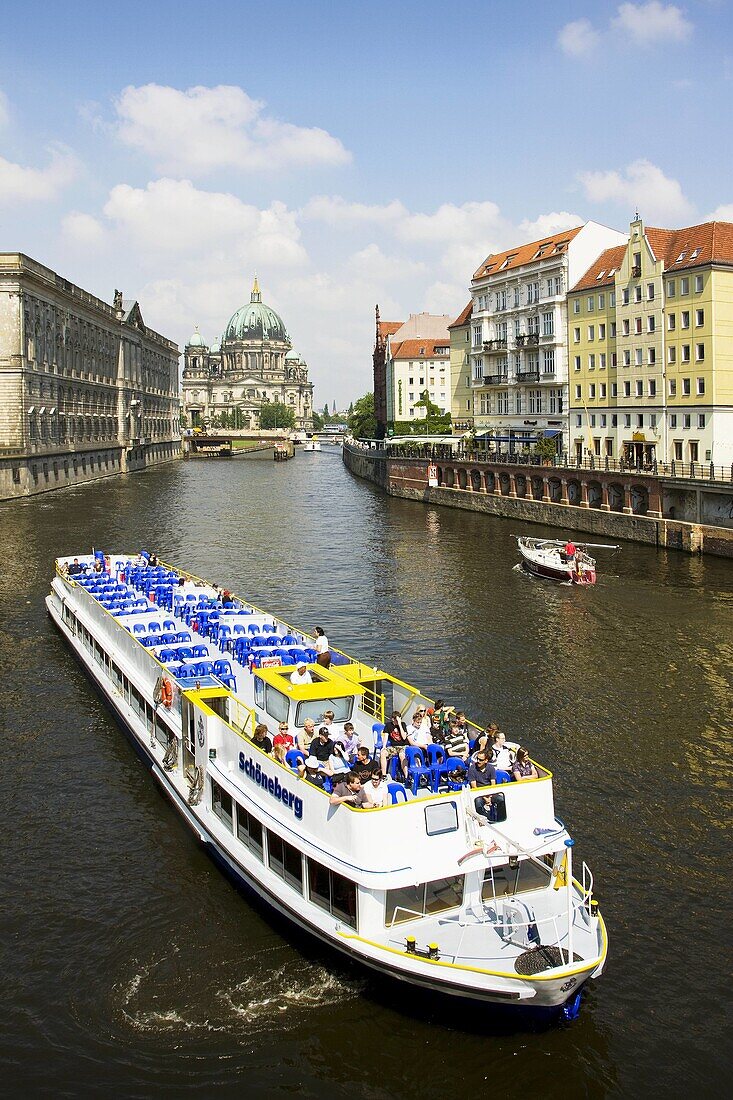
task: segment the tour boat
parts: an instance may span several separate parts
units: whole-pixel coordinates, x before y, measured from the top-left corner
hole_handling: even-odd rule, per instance
[[[489,1003],[577,1015],[583,985],[603,972],[608,940],[588,867],[573,860],[573,839],[555,813],[552,772],[535,762],[530,777],[517,780],[500,770],[497,785],[468,789],[438,746],[414,751],[408,780],[389,784],[387,804],[377,809],[331,803],[329,793],[299,776],[293,750],[281,763],[251,739],[257,722],[301,732],[307,718],[319,723],[327,709],[335,712],[334,729],[351,720],[362,743],[377,756],[381,751],[384,713],[396,710],[407,717],[431,701],[422,691],[382,670],[333,650],[330,668],[316,662],[315,639],[249,602],[166,565],[147,565],[145,556],[96,552],[58,559],[46,604],[50,616],[123,725],[133,745],[186,823],[231,877],[298,926],[351,959],[415,987]],[[291,683],[291,674],[306,661],[312,682]],[[396,755],[389,766],[396,776]]]
[[[587,552],[587,548],[604,549],[618,549],[618,546],[600,544],[582,543],[574,543],[576,552],[573,558],[569,558],[565,550],[567,543],[560,540],[552,540],[521,536],[515,536],[522,559],[522,566],[529,572],[542,577],[562,582],[583,585],[591,585],[596,583],[596,562]]]
[[[321,451],[321,445],[319,441],[313,440],[308,440],[303,446],[303,452],[312,452]]]

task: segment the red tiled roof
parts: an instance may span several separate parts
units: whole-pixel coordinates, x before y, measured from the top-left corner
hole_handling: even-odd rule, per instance
[[[380,321],[378,327],[379,335],[386,338],[387,336],[392,335],[398,331],[400,327],[402,327],[403,322]]]
[[[460,327],[466,324],[472,315],[473,300],[471,300],[455,320],[448,327],[449,330],[453,328]]]
[[[577,283],[571,288],[571,292],[603,286],[614,282],[614,272],[621,266],[626,252],[626,245],[619,245],[603,251]],[[599,278],[600,273],[603,272],[603,276]]]
[[[500,271],[511,270],[541,258],[537,253],[542,249],[546,258],[557,252],[562,252],[564,248],[578,233],[583,226],[578,226],[536,241],[521,245],[487,257],[474,274],[473,278],[477,279],[489,274],[495,274]]]
[[[713,263],[733,264],[733,223],[714,221],[677,230],[669,230],[651,227],[645,228],[645,234],[657,260],[663,260],[665,272],[688,269]],[[627,246],[619,246],[604,251],[575,285],[571,291],[585,290],[593,286],[600,286],[614,282],[608,272],[621,266]],[[597,278],[601,271],[605,272],[604,278]]]
[[[447,358],[449,353],[449,342],[447,338],[443,340],[425,339],[410,339],[391,345],[391,355],[393,359]],[[438,355],[435,350],[436,347],[445,348],[445,352]]]

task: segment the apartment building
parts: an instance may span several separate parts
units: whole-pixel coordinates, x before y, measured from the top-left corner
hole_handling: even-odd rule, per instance
[[[425,408],[416,404],[427,390],[431,402],[445,412],[450,412],[452,396],[449,325],[453,319],[448,315],[433,315],[422,313],[412,315],[395,333],[388,335],[385,356],[388,424],[425,418]]]
[[[452,393],[451,398],[452,430],[457,434],[462,434],[474,430],[473,403],[473,392],[471,382],[471,360],[470,355],[471,321],[473,302],[469,301],[466,307],[448,328],[450,337],[450,357]]]

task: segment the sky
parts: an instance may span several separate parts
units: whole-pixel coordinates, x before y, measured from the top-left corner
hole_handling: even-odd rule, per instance
[[[733,14],[730,0],[619,2],[615,0],[438,3],[277,0],[268,3],[149,0],[104,5],[95,0],[6,2],[2,6],[3,65],[0,69],[0,251],[22,251],[110,303],[116,288],[139,301],[145,323],[183,346],[197,324],[207,343],[222,334],[229,318],[248,298],[256,271],[264,301],[280,313],[315,385],[315,404],[344,407],[370,389],[375,304],[384,320],[403,320],[420,310],[456,316],[468,301],[471,275],[489,253],[592,219],[624,231],[637,208],[648,225],[679,227],[716,217],[733,221]]]

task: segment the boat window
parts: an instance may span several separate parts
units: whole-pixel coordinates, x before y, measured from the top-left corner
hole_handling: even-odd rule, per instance
[[[289,701],[285,695],[267,683],[265,690],[265,708],[268,714],[278,722],[287,722],[289,715]]]
[[[313,860],[308,859],[308,877],[309,899],[316,905],[353,928],[357,929],[357,908],[356,885],[348,879],[324,867]]]
[[[264,681],[259,677],[255,676],[254,681],[254,685],[255,705],[260,708],[264,707]]]
[[[438,835],[449,832],[456,831],[458,827],[458,818],[456,802],[447,802],[425,807],[426,832],[428,836]]]
[[[351,718],[353,703],[353,696],[336,698],[322,699],[300,702],[297,707],[295,725],[299,727],[303,726],[306,720],[311,719],[318,725],[322,719],[325,710],[331,709],[334,713],[334,723],[345,722]]]
[[[268,831],[268,864],[271,869],[302,894],[302,857],[300,852],[275,834]]]
[[[233,801],[231,797],[217,782],[212,779],[211,784],[211,788],[212,800],[211,805],[213,814],[219,818],[229,831],[233,831]]]
[[[463,891],[463,876],[453,876],[448,878],[436,880],[416,885],[386,891],[386,903],[385,922],[387,926],[408,921],[420,917],[446,911],[461,906]]]
[[[494,896],[505,896],[533,890],[544,889],[548,885],[551,872],[550,868],[546,866],[541,866],[529,859],[525,859],[518,862],[517,867],[513,868],[508,864],[504,864],[485,871],[482,892],[482,900],[487,901],[492,900]],[[492,885],[492,869],[494,881]]]
[[[241,806],[237,803],[237,837],[244,844],[261,860],[263,859],[263,828],[260,822]]]

